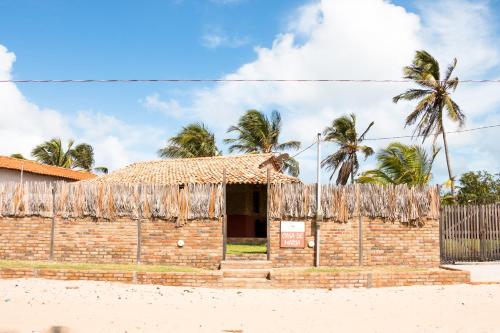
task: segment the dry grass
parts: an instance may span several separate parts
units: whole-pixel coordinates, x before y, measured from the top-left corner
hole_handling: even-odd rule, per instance
[[[21,268],[44,269],[60,269],[83,270],[121,271],[154,272],[200,272],[204,270],[192,267],[169,266],[157,265],[118,264],[104,264],[82,263],[70,263],[52,262],[30,261],[6,260],[0,260],[0,268]]]

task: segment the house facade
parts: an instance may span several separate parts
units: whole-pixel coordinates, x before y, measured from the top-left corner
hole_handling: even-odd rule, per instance
[[[88,172],[75,170],[43,164],[33,161],[20,159],[4,156],[0,156],[0,182],[36,182],[43,181],[50,182],[61,181],[72,182],[91,179],[97,176]]]
[[[135,163],[129,166],[92,180],[97,182],[118,184],[123,183],[170,185],[175,184],[181,186],[188,184],[217,184],[226,183],[227,237],[231,239],[240,238],[258,238],[265,239],[267,235],[267,181],[274,183],[296,183],[301,182],[296,178],[283,174],[280,170],[279,164],[273,154],[245,154],[236,156],[223,156],[180,159],[170,159]]]

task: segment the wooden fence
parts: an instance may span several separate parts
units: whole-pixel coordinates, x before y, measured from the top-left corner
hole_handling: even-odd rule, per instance
[[[500,260],[500,204],[493,204],[489,205],[483,205],[445,206],[442,208],[440,221],[441,253],[441,260],[445,263],[465,261],[489,261]]]

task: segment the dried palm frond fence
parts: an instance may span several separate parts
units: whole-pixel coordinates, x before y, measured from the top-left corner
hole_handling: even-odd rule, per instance
[[[118,217],[128,217],[132,219],[141,219],[158,218],[167,220],[172,219],[183,221],[194,219],[212,219],[221,217],[223,202],[223,196],[222,185],[213,184],[162,185],[126,184],[74,183],[58,182],[54,184],[43,182],[26,182],[24,183],[0,183],[0,217],[15,217],[32,216],[74,218],[86,217],[110,219]]]
[[[350,218],[361,215],[371,218],[378,218],[416,225],[423,223],[425,219],[439,219],[440,201],[439,190],[437,186],[422,188],[409,187],[405,185],[390,185],[384,186],[368,184],[355,184],[344,186],[322,185],[321,190],[321,206],[324,219],[346,223]],[[271,184],[269,197],[270,217],[275,219],[286,218],[312,218],[316,216],[316,184],[301,184]]]

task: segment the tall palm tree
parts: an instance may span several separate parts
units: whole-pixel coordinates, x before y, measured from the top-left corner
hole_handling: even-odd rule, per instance
[[[370,170],[363,173],[357,178],[357,182],[362,183],[391,184],[406,184],[409,186],[424,186],[428,184],[432,177],[431,171],[434,160],[440,149],[433,145],[432,153],[428,155],[424,148],[418,145],[407,145],[397,142],[393,142],[386,148],[381,150],[377,155],[378,164],[377,169]]]
[[[339,149],[334,153],[328,156],[322,161],[321,166],[327,168],[327,170],[332,170],[331,180],[338,169],[336,185],[346,185],[350,177],[352,182],[354,182],[354,178],[359,169],[358,151],[364,155],[365,159],[374,153],[372,148],[362,144],[365,136],[375,122],[371,122],[362,134],[358,136],[356,128],[356,118],[355,114],[351,114],[342,116],[333,120],[331,124],[323,132],[324,140],[334,142],[339,145]]]
[[[161,148],[158,152],[159,156],[165,158],[182,158],[205,157],[220,155],[221,153],[216,145],[214,134],[208,130],[206,126],[202,123],[192,123],[182,128],[182,130],[175,136],[169,139],[167,147]]]
[[[302,143],[292,140],[281,143],[279,141],[279,137],[281,133],[282,122],[280,113],[277,111],[273,111],[270,118],[261,112],[256,110],[249,110],[241,116],[236,126],[232,126],[228,129],[227,133],[235,132],[238,137],[225,139],[225,143],[230,144],[229,152],[238,151],[246,153],[273,153],[299,149]],[[296,177],[299,175],[299,163],[292,157],[288,157],[283,160],[283,170]]]
[[[403,68],[404,78],[413,80],[420,88],[411,89],[393,98],[394,104],[401,100],[418,100],[417,107],[406,117],[406,127],[416,123],[414,135],[423,137],[423,141],[433,135],[435,141],[440,134],[442,136],[445,152],[446,160],[452,195],[454,195],[454,178],[452,173],[447,140],[445,129],[443,123],[443,111],[446,111],[448,118],[462,126],[465,121],[465,116],[458,105],[453,100],[450,95],[457,87],[460,80],[456,77],[451,77],[457,63],[456,57],[448,67],[442,79],[440,73],[440,69],[438,61],[427,52],[423,51],[417,51],[411,65]]]
[[[82,143],[74,146],[74,140],[70,139],[65,149],[60,138],[54,138],[37,146],[32,150],[31,155],[40,163],[67,168],[79,169],[91,172],[93,170],[99,172],[107,173],[107,167],[98,167],[94,168],[94,153],[93,148],[90,144]]]

